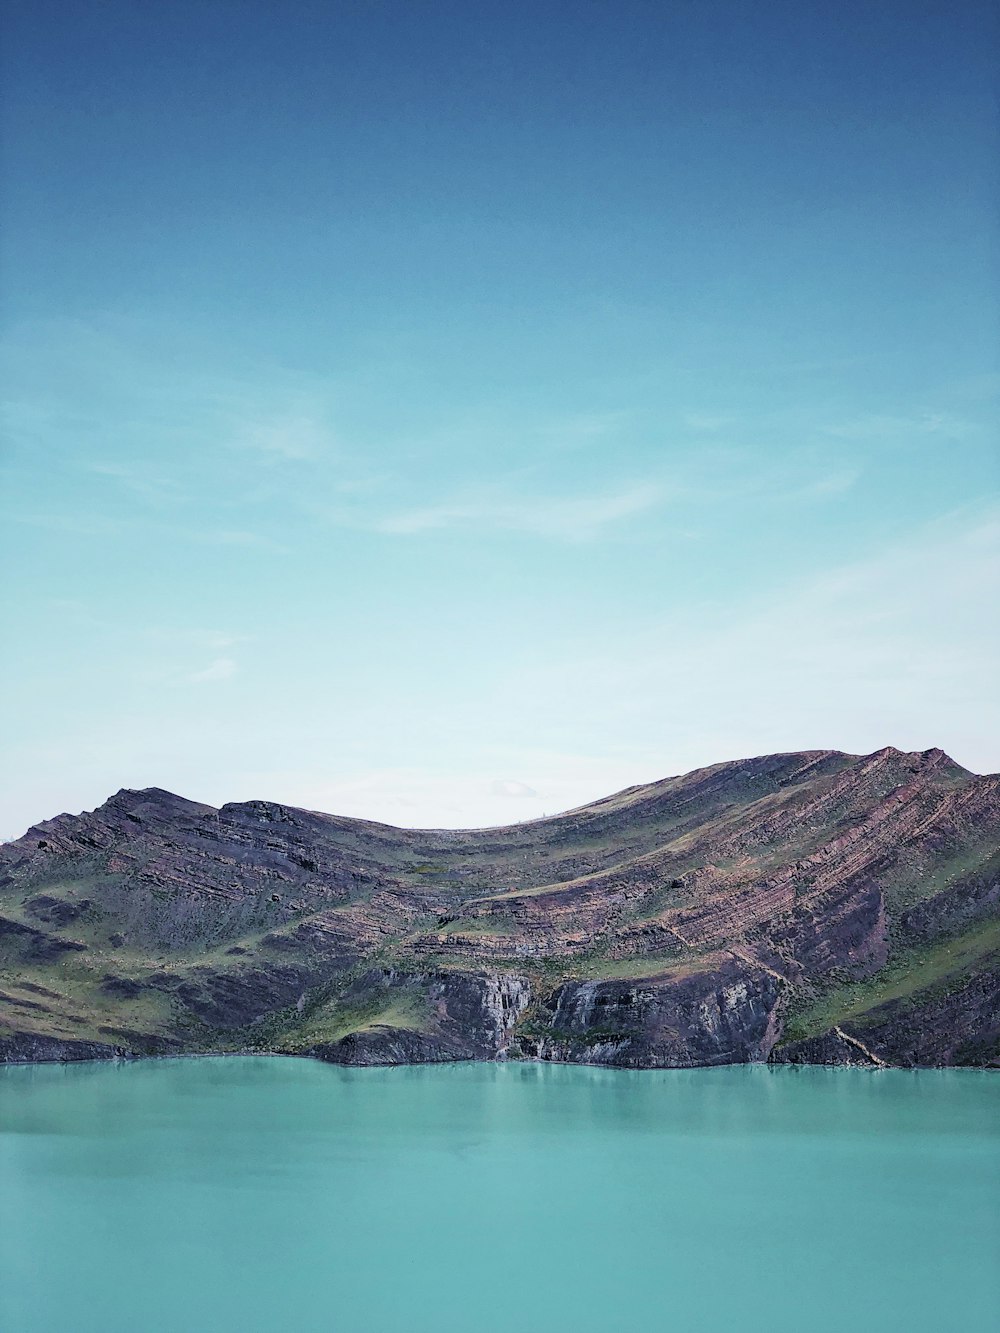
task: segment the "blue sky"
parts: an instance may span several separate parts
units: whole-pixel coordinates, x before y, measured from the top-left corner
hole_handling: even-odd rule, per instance
[[[500,823],[552,812],[619,787],[732,757],[784,749],[942,746],[977,772],[1000,769],[995,602],[1000,541],[997,22],[989,4],[763,2],[442,3],[395,0],[137,4],[11,0],[3,60],[3,515],[5,768],[0,834],[16,835],[37,818],[93,806],[119,786],[162,785],[211,802],[262,796],[410,825]]]

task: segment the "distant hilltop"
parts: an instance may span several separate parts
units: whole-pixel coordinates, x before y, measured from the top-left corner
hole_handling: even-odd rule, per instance
[[[889,747],[866,756],[816,750],[739,760],[632,788],[560,815],[504,828],[419,831],[318,813],[261,800],[209,807],[156,788],[120,791],[91,814],[57,816],[0,848],[0,1060],[21,1061],[250,1050],[309,1055],[344,1064],[520,1058],[651,1068],[757,1061],[916,1066],[1000,1066],[1000,776],[973,776],[938,749],[909,754]]]

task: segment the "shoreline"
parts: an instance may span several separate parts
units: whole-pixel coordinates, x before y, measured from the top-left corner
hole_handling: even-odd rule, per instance
[[[62,1066],[120,1064],[154,1061],[208,1059],[271,1058],[306,1060],[336,1068],[357,1070],[361,1069],[428,1068],[433,1066],[521,1064],[525,1065],[593,1068],[633,1074],[739,1068],[798,1069],[856,1069],[871,1073],[896,1072],[970,1072],[1000,1075],[1000,1067],[993,1065],[903,1065],[857,1061],[739,1061],[708,1064],[631,1066],[592,1061],[572,1061],[520,1056],[487,1059],[471,1057],[461,1057],[419,1061],[357,1062],[330,1060],[312,1053],[246,1048],[241,1050],[140,1053],[121,1051],[110,1055],[56,1056],[21,1059],[0,1059],[0,1069],[58,1065]]]

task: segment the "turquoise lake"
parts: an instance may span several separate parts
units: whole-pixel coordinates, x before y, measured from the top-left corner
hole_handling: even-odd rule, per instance
[[[0,1069],[0,1326],[9,1333],[219,1333],[280,1330],[338,1333],[580,1333],[636,1328],[691,1333],[968,1332],[996,1328],[1000,1302],[1000,1078],[989,1073],[750,1067],[637,1073],[520,1063],[347,1070],[305,1060],[241,1057]]]

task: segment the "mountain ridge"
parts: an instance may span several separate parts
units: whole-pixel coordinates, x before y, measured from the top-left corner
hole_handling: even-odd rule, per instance
[[[356,1064],[515,1056],[652,1068],[761,1060],[915,1065],[1000,1063],[1000,775],[974,776],[937,748],[909,753],[889,746],[862,756],[831,750],[790,752],[725,762],[627,789],[539,820],[477,829],[407,829],[259,800],[212,806],[159,789],[121,789],[93,811],[45,819],[0,849],[0,1058],[11,1060],[269,1049]]]

